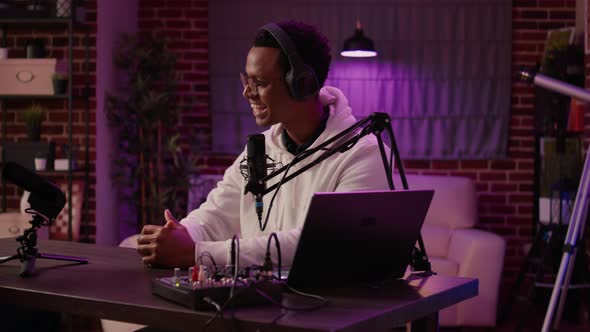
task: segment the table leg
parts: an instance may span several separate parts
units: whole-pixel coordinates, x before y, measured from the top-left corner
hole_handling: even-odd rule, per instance
[[[425,331],[434,332],[439,332],[438,315],[438,311],[431,314],[415,320],[407,324],[407,332],[427,332]]]

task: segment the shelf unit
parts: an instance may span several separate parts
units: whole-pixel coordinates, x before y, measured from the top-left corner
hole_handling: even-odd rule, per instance
[[[67,30],[67,57],[68,85],[66,94],[52,95],[0,95],[0,109],[2,113],[2,134],[0,138],[0,144],[6,147],[7,123],[7,112],[6,101],[17,100],[67,100],[67,140],[69,148],[73,151],[73,126],[72,122],[73,100],[73,43],[74,25],[83,20],[76,20],[74,11],[70,17],[22,17],[0,18],[0,26],[4,27],[25,24],[30,24],[34,26],[33,30],[42,30],[41,25],[64,25]],[[90,90],[88,77],[89,51],[89,34],[86,30],[85,39],[85,52],[84,71],[86,77],[82,97],[85,101],[85,163],[76,170],[72,170],[72,153],[68,153],[68,157],[70,166],[68,171],[52,171],[38,172],[43,177],[67,177],[68,202],[68,240],[73,240],[72,225],[72,189],[74,176],[84,178],[84,211],[81,217],[81,226],[87,226],[89,213],[88,195],[89,173],[89,95]],[[1,181],[2,191],[2,211],[6,211],[7,206],[6,193],[6,183],[2,177]],[[81,240],[89,240],[88,230],[86,234],[81,234]]]
[[[5,100],[21,100],[42,99],[54,99],[52,100],[61,99],[66,99],[69,97],[67,94],[49,95],[4,95],[0,94],[0,99]]]

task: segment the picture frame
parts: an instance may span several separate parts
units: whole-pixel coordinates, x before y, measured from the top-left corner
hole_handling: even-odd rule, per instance
[[[574,42],[575,32],[575,27],[565,27],[567,28],[556,29],[548,31],[541,63],[541,71],[543,72],[545,68],[545,64],[547,63],[547,59],[551,52],[556,49],[564,48],[570,45]]]
[[[588,30],[589,30],[590,18],[590,7],[588,4],[588,0],[585,0],[584,3],[583,15],[584,15],[583,21],[584,27],[584,45],[585,53],[586,55],[590,54],[590,34]]]

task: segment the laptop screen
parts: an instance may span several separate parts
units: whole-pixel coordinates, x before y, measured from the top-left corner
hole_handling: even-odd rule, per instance
[[[393,278],[401,278],[410,262],[412,250],[418,238],[434,192],[433,190],[398,190],[396,191],[374,191],[331,193],[315,193],[311,201],[287,281],[290,286],[298,288],[312,288],[374,283]]]

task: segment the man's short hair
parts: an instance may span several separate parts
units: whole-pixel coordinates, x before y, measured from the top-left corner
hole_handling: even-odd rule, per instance
[[[299,55],[304,63],[313,69],[318,79],[319,87],[323,86],[327,77],[331,60],[329,40],[313,26],[297,21],[290,20],[276,23],[280,27],[286,32],[295,46]],[[258,31],[253,43],[253,47],[269,47],[281,49],[280,64],[282,65],[285,75],[290,69],[290,65],[287,57],[277,41],[268,31],[262,29]]]

